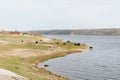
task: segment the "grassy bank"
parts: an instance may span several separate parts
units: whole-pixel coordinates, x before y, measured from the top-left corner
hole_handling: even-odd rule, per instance
[[[59,57],[62,57],[69,54],[86,50],[90,49],[89,48],[87,45],[83,44],[78,44],[70,42],[71,41],[65,42],[60,41],[62,40],[55,39],[51,39],[43,37],[44,36],[26,35],[22,36],[18,35],[12,36],[14,35],[1,35],[0,38],[0,68],[6,69],[14,72],[20,75],[28,78],[32,80],[69,80],[66,78],[64,78],[59,75],[54,74],[42,68],[38,68],[37,65],[40,62],[46,61],[46,60]]]

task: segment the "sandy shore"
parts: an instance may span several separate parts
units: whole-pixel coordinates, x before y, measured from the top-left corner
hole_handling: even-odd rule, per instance
[[[4,69],[0,69],[0,80],[29,80],[29,79],[16,74],[10,71]]]

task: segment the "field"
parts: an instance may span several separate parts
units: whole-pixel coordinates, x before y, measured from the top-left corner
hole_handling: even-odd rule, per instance
[[[46,69],[40,68],[38,68],[37,65],[39,63],[52,58],[55,58],[63,56],[76,52],[84,51],[89,49],[89,46],[79,43],[81,44],[70,42],[71,41],[65,42],[61,41],[63,40],[56,39],[52,39],[44,37],[40,35],[10,35],[2,34],[4,35],[0,35],[0,68],[6,69],[16,73],[22,76],[29,78],[31,80],[68,80],[68,78],[61,77],[60,75],[57,75],[45,70]]]

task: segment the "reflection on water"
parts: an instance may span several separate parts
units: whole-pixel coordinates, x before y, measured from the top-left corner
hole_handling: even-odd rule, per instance
[[[116,36],[63,36],[53,35],[55,36],[50,36],[48,37],[58,38],[64,40],[70,40],[74,42],[78,42],[85,43],[94,47],[94,49],[93,50],[80,53],[72,54],[65,57],[53,59],[49,60],[38,65],[39,66],[44,68],[43,64],[49,64],[50,66],[46,68],[48,70],[55,73],[72,79],[73,80],[120,80],[120,37]]]

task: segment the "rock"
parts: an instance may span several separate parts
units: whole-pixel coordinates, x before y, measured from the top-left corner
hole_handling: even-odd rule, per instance
[[[90,47],[90,49],[93,49],[93,47]]]
[[[49,67],[49,65],[45,64],[44,67]]]

